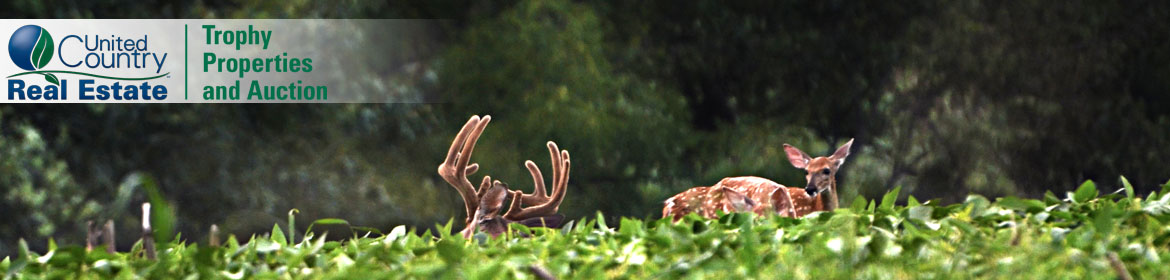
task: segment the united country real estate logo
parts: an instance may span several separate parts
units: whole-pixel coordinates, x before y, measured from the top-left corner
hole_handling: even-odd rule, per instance
[[[162,72],[168,53],[151,52],[149,35],[123,37],[116,34],[69,34],[56,41],[47,29],[37,25],[24,25],[13,32],[8,45],[9,56],[14,64],[25,71],[7,76],[6,97],[10,100],[69,100],[94,101],[117,100],[166,100],[169,91],[165,85],[152,85],[149,81],[170,75]],[[137,73],[141,71],[152,72],[152,75],[132,77],[123,76],[128,70]],[[72,88],[70,80],[58,77],[79,77]],[[70,70],[51,70],[45,68],[51,65]],[[43,82],[38,79],[24,80],[30,77],[43,77]],[[57,60],[59,64],[52,64],[53,60]],[[76,97],[69,96],[76,91]]]

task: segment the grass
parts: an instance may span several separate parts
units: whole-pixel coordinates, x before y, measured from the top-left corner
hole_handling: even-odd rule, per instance
[[[451,222],[436,231],[415,234],[401,225],[384,234],[373,233],[343,241],[326,241],[325,233],[287,233],[276,226],[267,236],[253,237],[243,244],[232,236],[220,247],[181,242],[181,237],[159,244],[158,260],[146,260],[140,243],[130,252],[108,254],[99,249],[89,252],[80,247],[58,247],[50,241],[47,253],[30,252],[22,240],[20,256],[0,262],[4,278],[55,278],[78,279],[111,278],[233,278],[330,278],[353,279],[384,278],[453,278],[464,279],[537,278],[547,274],[559,278],[666,278],[711,279],[717,277],[785,279],[846,279],[1085,278],[1167,279],[1170,275],[1170,183],[1144,198],[1136,195],[1123,177],[1124,190],[1101,196],[1092,181],[1061,197],[1050,193],[1040,200],[1005,197],[992,201],[974,194],[962,203],[943,206],[909,197],[904,205],[894,205],[897,189],[878,201],[858,199],[849,207],[795,219],[779,217],[755,217],[749,214],[727,214],[714,221],[691,216],[678,223],[632,219],[607,221],[601,217],[578,220],[561,229],[514,227],[514,233],[494,239],[479,235],[469,241],[453,234]],[[333,219],[314,224],[344,223]],[[290,224],[295,224],[295,218],[290,211]]]

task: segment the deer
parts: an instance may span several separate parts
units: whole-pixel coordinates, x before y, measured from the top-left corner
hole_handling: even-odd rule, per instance
[[[783,145],[788,160],[794,167],[807,171],[805,187],[786,187],[768,179],[754,176],[728,177],[711,186],[693,187],[664,201],[663,217],[673,217],[673,221],[677,222],[685,215],[695,213],[705,218],[716,218],[719,212],[752,212],[758,215],[774,214],[787,217],[797,218],[819,211],[831,211],[838,208],[836,173],[848,157],[853,138],[839,148],[832,155],[813,158],[799,149],[789,144]]]
[[[479,171],[479,163],[469,163],[477,141],[491,119],[490,114],[483,117],[473,116],[464,125],[453,141],[444,160],[438,167],[437,172],[442,178],[459,193],[464,203],[466,212],[465,227],[460,233],[464,238],[470,238],[478,232],[486,233],[494,238],[508,231],[508,225],[516,223],[531,227],[558,228],[565,217],[558,214],[559,206],[565,197],[569,177],[570,157],[568,150],[560,150],[556,143],[552,141],[546,142],[552,164],[552,191],[551,195],[546,192],[543,176],[537,165],[531,160],[526,160],[525,165],[534,181],[534,192],[529,194],[509,189],[507,184],[494,180],[489,176],[484,176],[477,191],[467,177]],[[512,197],[508,209],[503,215],[498,214],[508,197]]]

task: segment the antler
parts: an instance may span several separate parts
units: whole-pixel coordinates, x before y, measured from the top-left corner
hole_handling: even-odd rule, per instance
[[[555,215],[566,193],[570,167],[570,157],[567,150],[560,150],[554,142],[550,141],[547,143],[553,167],[553,188],[551,197],[546,195],[543,177],[535,163],[529,160],[525,164],[534,179],[534,189],[533,194],[525,194],[520,191],[511,191],[513,198],[509,209],[503,217],[510,220],[519,220],[536,217]],[[532,205],[524,209],[521,204]]]
[[[480,228],[494,236],[507,230],[507,223],[518,222],[525,223],[527,219],[539,217],[542,224],[557,221],[559,216],[555,215],[565,195],[569,176],[570,162],[568,151],[560,150],[554,142],[547,143],[553,168],[552,193],[550,197],[546,192],[542,174],[536,164],[531,161],[525,163],[533,178],[535,186],[532,194],[508,190],[506,185],[498,181],[493,181],[488,175],[484,177],[477,192],[467,177],[478,170],[478,164],[469,163],[476,143],[489,122],[491,116],[472,116],[462,128],[453,141],[446,158],[439,166],[437,171],[444,180],[459,192],[465,204],[467,216],[465,222],[467,226],[462,232],[463,237],[470,237]],[[512,200],[508,211],[503,215],[503,219],[497,219],[499,210],[504,203],[506,194],[511,194]]]
[[[467,214],[466,223],[470,224],[474,214],[478,207],[479,197],[488,190],[484,185],[490,185],[490,177],[485,176],[480,190],[476,191],[467,176],[475,173],[479,167],[477,163],[469,164],[470,158],[479,137],[491,119],[490,115],[481,118],[473,115],[462,128],[452,143],[444,162],[439,165],[437,171],[442,178],[459,192],[465,204],[465,209]]]

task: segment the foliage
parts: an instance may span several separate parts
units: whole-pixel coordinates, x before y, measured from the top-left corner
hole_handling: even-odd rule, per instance
[[[4,223],[0,223],[0,236],[9,237],[26,236],[39,239],[47,238],[59,231],[83,231],[80,223],[71,224],[61,223],[57,221],[78,221],[96,217],[102,209],[98,203],[87,198],[86,190],[75,182],[68,164],[59,158],[54,157],[49,146],[37,129],[26,123],[16,123],[4,128],[11,131],[11,137],[0,137],[0,187],[0,212],[6,216]],[[10,247],[14,244],[0,244],[0,252],[13,252]],[[56,211],[43,211],[43,209],[53,209]]]
[[[489,114],[494,117],[472,158],[485,168],[480,172],[527,190],[530,178],[522,162],[529,158],[547,169],[545,141],[554,141],[572,154],[574,170],[590,170],[572,174],[568,198],[563,208],[570,215],[586,215],[594,211],[631,215],[654,212],[662,196],[648,197],[640,195],[614,196],[614,192],[638,192],[631,186],[647,181],[674,185],[675,181],[665,176],[685,172],[678,163],[660,160],[679,157],[692,142],[684,137],[685,127],[679,117],[682,100],[665,95],[657,88],[614,70],[605,56],[600,20],[586,6],[562,1],[523,1],[497,18],[481,22],[468,28],[460,39],[442,58],[439,76],[444,78],[442,97],[451,104],[443,107],[442,113],[450,122],[442,126],[446,130],[428,141],[446,144],[470,114]],[[441,149],[430,158],[442,159]],[[648,192],[663,191],[648,187]]]
[[[417,235],[398,225],[385,235],[356,237],[342,241],[327,241],[327,233],[307,232],[301,242],[274,226],[269,236],[254,236],[242,244],[233,236],[222,246],[204,246],[176,241],[162,246],[158,261],[145,260],[138,244],[132,252],[108,254],[101,250],[90,252],[78,247],[58,247],[51,241],[45,254],[30,252],[22,239],[19,256],[0,263],[6,277],[60,277],[80,279],[120,277],[169,278],[194,277],[231,278],[465,278],[469,279],[532,278],[538,271],[565,278],[706,278],[714,276],[847,279],[860,278],[1011,278],[1030,277],[1061,278],[1108,277],[1126,273],[1141,279],[1170,277],[1170,213],[1165,210],[1170,201],[1170,183],[1145,199],[1117,192],[1100,196],[1092,180],[1087,182],[1063,199],[1049,193],[1042,201],[1005,196],[993,202],[974,194],[961,203],[941,206],[930,201],[920,203],[911,197],[908,204],[895,206],[896,191],[885,195],[880,203],[859,198],[848,208],[816,213],[800,219],[733,214],[722,215],[718,220],[706,220],[693,215],[676,224],[666,219],[644,221],[625,217],[612,225],[600,213],[595,220],[582,219],[561,229],[513,227],[514,233],[492,239],[481,234],[469,241],[453,233],[452,223]],[[321,224],[337,224],[339,220],[329,219]]]
[[[463,215],[459,196],[433,173],[457,127],[471,114],[495,115],[475,157],[486,173],[527,191],[526,158],[545,166],[543,143],[552,139],[574,154],[574,171],[562,213],[576,218],[600,211],[610,216],[652,217],[668,196],[695,185],[710,185],[727,176],[759,175],[786,185],[803,185],[803,174],[786,164],[780,144],[791,143],[812,154],[824,154],[850,138],[857,138],[854,154],[839,175],[842,199],[878,197],[896,186],[905,186],[902,201],[910,194],[949,203],[965,201],[966,195],[1040,197],[1048,190],[1061,193],[1090,178],[1103,189],[1130,184],[1137,193],[1151,192],[1170,175],[1170,113],[1170,23],[1170,2],[1026,1],[983,0],[872,2],[844,1],[548,1],[518,0],[266,1],[13,0],[0,3],[0,14],[13,18],[441,18],[440,27],[420,40],[398,40],[392,27],[368,34],[338,33],[346,55],[336,60],[354,73],[321,73],[350,76],[342,91],[395,97],[419,104],[246,105],[0,104],[0,212],[10,216],[0,227],[0,240],[28,239],[31,249],[43,251],[50,236],[64,244],[80,244],[85,221],[113,219],[123,232],[138,223],[136,204],[148,200],[167,201],[175,216],[174,230],[202,239],[211,223],[241,236],[268,230],[288,208],[299,207],[307,218],[343,217],[359,225],[428,227],[439,221]],[[152,174],[157,181],[156,198],[148,197],[132,174]],[[13,245],[0,243],[0,256],[16,254]],[[1132,182],[1107,180],[1128,173]],[[119,244],[129,244],[133,236],[119,235]]]
[[[895,70],[875,106],[891,125],[875,137],[871,159],[879,161],[876,174],[864,174],[885,182],[887,188],[904,183],[914,195],[958,201],[968,192],[1039,197],[1047,190],[1064,191],[1087,178],[1105,182],[1121,173],[1130,174],[1139,188],[1149,191],[1164,180],[1168,170],[1155,159],[1170,156],[1165,149],[1151,148],[1170,145],[1168,115],[1153,108],[1169,105],[1165,79],[1145,79],[1149,75],[1169,75],[1161,49],[1166,46],[1170,33],[1162,18],[1170,14],[1170,5],[1163,3],[1126,4],[1084,1],[1052,5],[1043,1],[972,1],[925,4],[930,11],[906,27],[906,56],[890,66]]]

